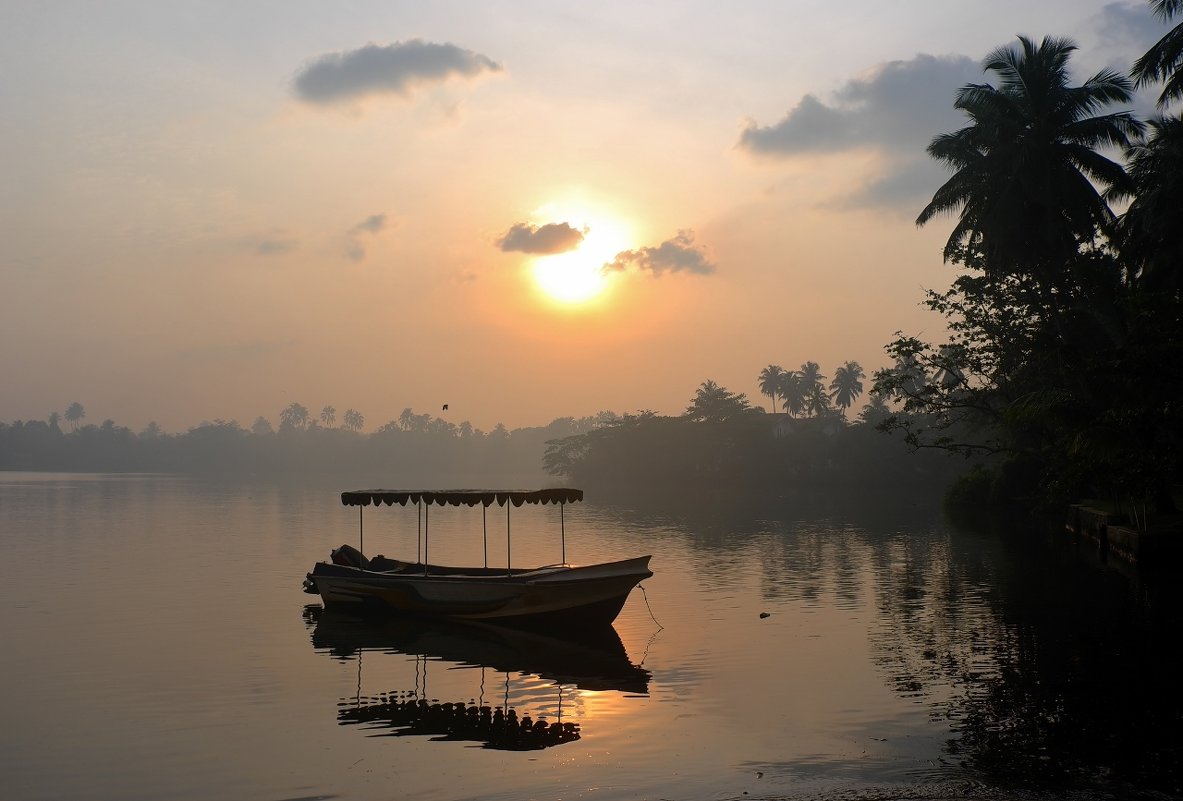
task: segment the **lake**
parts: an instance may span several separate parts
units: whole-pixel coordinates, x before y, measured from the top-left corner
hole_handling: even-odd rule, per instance
[[[786,500],[757,509],[696,495],[687,508],[659,514],[585,503],[566,508],[566,558],[576,564],[651,553],[654,576],[633,592],[609,637],[551,638],[420,625],[378,625],[322,614],[316,597],[300,592],[304,573],[338,544],[357,544],[358,509],[341,506],[339,493],[374,481],[286,484],[177,477],[0,473],[0,577],[3,585],[0,796],[6,799],[698,799],[1074,799],[1173,798],[1183,793],[1183,665],[1174,648],[1181,621],[1178,583],[1107,564],[1065,534],[1007,529],[993,533],[959,528],[945,519],[936,502],[886,498]],[[433,562],[480,564],[484,547],[481,510],[434,507],[429,551]],[[557,507],[513,509],[513,564],[559,562]],[[396,508],[365,511],[365,551],[407,558],[417,553],[416,511]],[[506,564],[504,509],[486,513],[488,564]]]

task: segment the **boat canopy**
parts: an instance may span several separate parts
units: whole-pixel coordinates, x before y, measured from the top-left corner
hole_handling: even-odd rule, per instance
[[[419,503],[457,506],[466,505],[471,507],[480,504],[487,507],[495,503],[502,507],[508,502],[517,507],[524,503],[537,504],[563,504],[583,500],[584,490],[568,488],[550,488],[535,490],[485,490],[471,489],[449,490],[388,490],[382,489],[347,491],[341,494],[342,505],[353,506],[405,505]]]

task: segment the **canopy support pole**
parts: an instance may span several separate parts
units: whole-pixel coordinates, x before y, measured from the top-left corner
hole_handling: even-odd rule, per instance
[[[561,564],[566,564],[565,553],[565,518],[564,516],[565,502],[560,502],[560,516],[561,538]]]
[[[364,507],[359,505],[359,551],[364,557],[364,528],[363,513]]]
[[[416,502],[417,514],[417,562],[423,562],[422,555],[422,500]]]
[[[507,541],[507,576],[512,576],[511,565],[511,550],[510,543],[511,539],[510,526],[510,511],[513,503],[507,499],[506,502],[506,508],[507,512],[506,519]]]
[[[423,545],[423,554],[424,576],[428,576],[428,555],[429,517],[430,503],[428,503],[424,509]]]
[[[487,507],[482,503],[482,522],[483,540],[484,562],[484,567],[488,569],[487,544],[487,520],[486,513]]]

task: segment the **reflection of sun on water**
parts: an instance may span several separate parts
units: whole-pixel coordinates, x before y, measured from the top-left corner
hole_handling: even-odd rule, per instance
[[[613,261],[617,254],[632,247],[630,232],[624,224],[609,217],[573,213],[567,215],[548,209],[548,214],[585,232],[584,237],[576,249],[563,253],[535,258],[533,268],[533,278],[539,290],[553,303],[570,306],[586,303],[600,296],[610,286],[613,276],[604,270],[604,265]]]

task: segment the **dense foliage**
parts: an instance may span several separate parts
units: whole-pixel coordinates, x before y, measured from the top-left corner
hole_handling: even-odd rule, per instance
[[[947,261],[961,269],[947,292],[928,291],[924,303],[946,319],[950,338],[938,344],[901,334],[886,348],[896,364],[876,374],[873,392],[894,400],[898,407],[882,427],[903,432],[911,446],[998,457],[985,485],[1003,501],[1020,494],[1033,501],[1087,495],[1106,497],[1129,509],[1173,511],[1172,489],[1179,476],[1183,385],[1183,300],[1180,295],[1183,248],[1183,121],[1174,116],[1141,122],[1129,112],[1109,110],[1131,100],[1132,80],[1110,70],[1071,86],[1067,64],[1076,45],[1049,37],[1038,43],[1021,37],[1017,46],[997,49],[983,64],[998,83],[964,86],[954,104],[970,118],[965,129],[935,137],[928,151],[954,173],[917,218],[920,226],[947,212],[958,216],[944,253]],[[1163,102],[1179,97],[1172,83],[1180,67],[1178,26],[1138,66],[1137,81],[1166,80]],[[1165,19],[1181,11],[1179,3],[1153,3]],[[1125,154],[1124,165],[1104,155],[1117,147]],[[1120,215],[1109,204],[1129,202]]]

